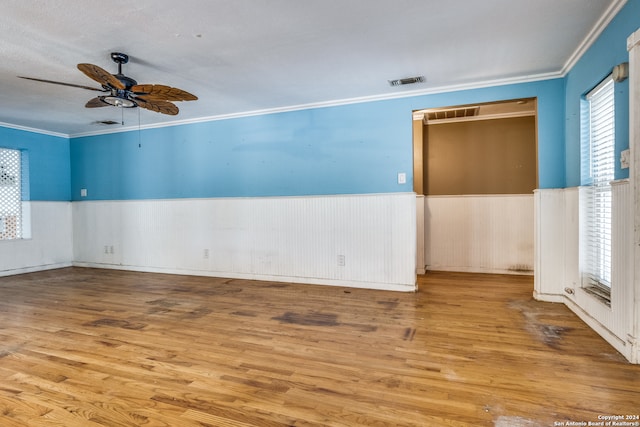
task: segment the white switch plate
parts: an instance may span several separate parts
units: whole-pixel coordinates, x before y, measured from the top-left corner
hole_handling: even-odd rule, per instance
[[[399,172],[397,176],[397,180],[398,184],[405,184],[406,182],[406,173],[402,172]]]
[[[621,168],[621,169],[625,169],[630,167],[630,151],[631,150],[627,149],[623,151],[622,151],[620,156]]]
[[[83,197],[87,197],[87,189],[81,189],[80,192],[80,196]]]

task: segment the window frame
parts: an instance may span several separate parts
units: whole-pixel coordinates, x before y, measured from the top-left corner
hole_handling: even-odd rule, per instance
[[[16,186],[17,190],[6,189],[0,188],[0,241],[10,241],[21,240],[25,238],[24,231],[25,217],[24,194],[24,154],[22,150],[14,148],[4,147],[0,147],[1,160],[3,156],[17,156],[17,160],[12,160],[12,164],[5,164],[0,160],[0,166],[1,170],[0,175],[0,187],[4,187],[8,188]],[[2,198],[7,197],[7,202]]]
[[[583,128],[584,136],[582,142],[582,159],[588,161],[583,167],[582,176],[583,184],[588,185],[588,193],[586,209],[586,234],[583,248],[586,252],[586,264],[583,272],[582,288],[606,304],[610,306],[612,284],[611,279],[612,257],[612,190],[611,182],[615,179],[615,83],[611,74],[585,95],[583,113]]]

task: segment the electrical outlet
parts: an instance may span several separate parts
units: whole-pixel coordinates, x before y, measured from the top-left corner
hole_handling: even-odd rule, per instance
[[[114,254],[114,246],[110,246],[109,248],[109,252],[110,254]]]
[[[337,262],[338,266],[344,267],[345,265],[345,256],[343,255],[338,255],[337,258]]]
[[[204,249],[203,252],[203,257],[204,259],[208,259],[209,257],[209,249]]]
[[[109,254],[109,247],[110,246],[106,245],[104,247],[104,254]]]

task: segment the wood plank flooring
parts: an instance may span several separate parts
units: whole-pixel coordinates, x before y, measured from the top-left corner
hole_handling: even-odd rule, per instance
[[[0,278],[0,426],[8,426],[426,426],[557,426],[600,421],[598,416],[640,414],[640,366],[630,364],[562,305],[532,301],[532,277],[435,273],[420,277],[419,293],[411,294],[333,287],[76,268],[57,270]]]

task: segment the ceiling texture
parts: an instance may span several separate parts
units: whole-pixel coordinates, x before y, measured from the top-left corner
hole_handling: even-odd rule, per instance
[[[166,0],[3,0],[0,9],[0,125],[74,136],[262,113],[445,91],[503,83],[562,77],[622,6],[626,0],[182,0],[178,2]],[[180,114],[169,116],[138,108],[125,110],[115,107],[85,109],[84,104],[98,93],[89,90],[20,79],[17,75],[101,88],[76,68],[77,63],[93,63],[115,75],[118,66],[110,59],[110,52],[123,52],[131,57],[122,72],[138,82],[169,85],[198,95],[198,101],[177,102]],[[389,80],[424,75],[425,82],[403,86],[390,86]],[[117,122],[108,127],[103,121]]]

